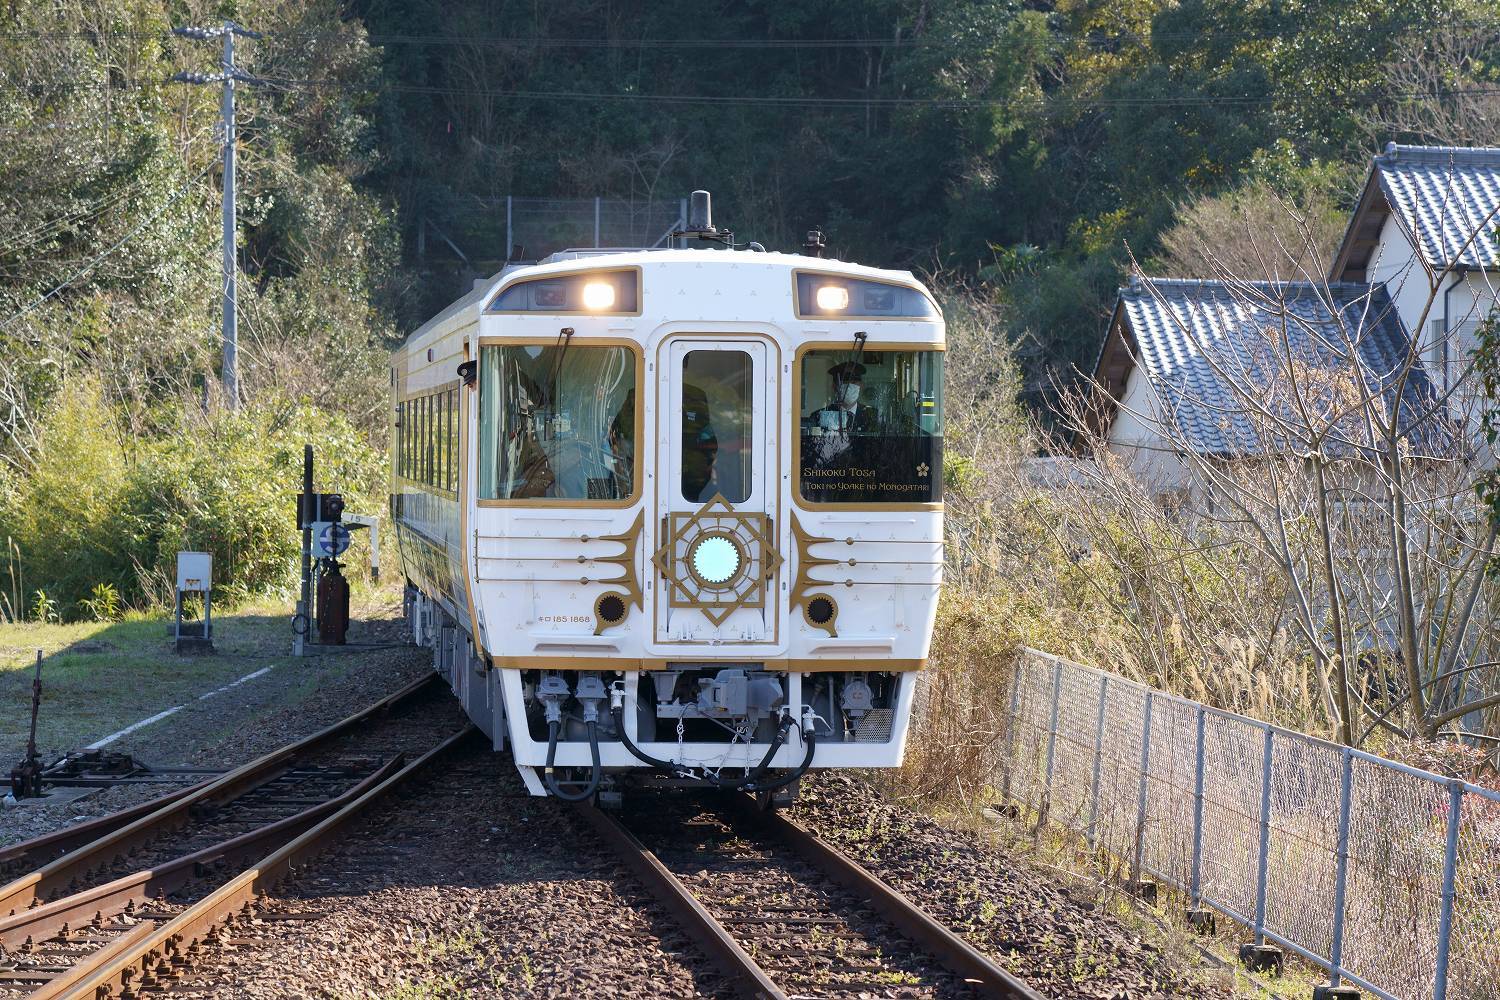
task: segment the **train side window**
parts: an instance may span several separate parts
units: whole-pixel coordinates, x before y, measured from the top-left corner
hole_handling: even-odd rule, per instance
[[[401,426],[400,430],[401,444],[401,466],[400,473],[403,479],[410,479],[411,473],[411,432],[412,417],[410,400],[401,403]]]
[[[682,452],[680,477],[683,499],[704,504],[720,494],[730,503],[740,503],[748,499],[752,489],[753,427],[753,362],[748,352],[727,350],[693,350],[684,355],[682,378]]]
[[[552,500],[617,503],[635,499],[639,487],[635,458],[637,431],[637,353],[631,347],[549,342],[523,345],[483,346],[480,352],[480,380],[477,488],[479,500],[542,502]]]
[[[431,453],[431,433],[432,427],[430,401],[430,396],[423,396],[419,401],[419,410],[420,414],[419,423],[421,433],[419,447],[419,460],[420,466],[418,480],[425,485],[430,481]]]
[[[423,400],[425,434],[424,439],[424,459],[423,480],[424,484],[431,485],[434,479],[435,453],[434,445],[435,431],[435,415],[432,395],[427,395]]]
[[[449,455],[446,439],[449,434],[449,415],[443,405],[443,394],[439,393],[432,397],[432,411],[434,411],[434,425],[438,431],[432,435],[432,488],[437,489],[446,489],[442,480],[447,471],[444,466]]]
[[[458,433],[456,415],[456,390],[449,389],[445,394],[446,410],[449,431],[446,440],[446,473],[445,488],[450,492],[456,492],[457,484],[456,470]]]
[[[942,500],[942,453],[943,431],[942,389],[943,357],[942,351],[867,348],[856,358],[849,349],[811,349],[799,359],[799,493],[804,500],[821,503],[930,503]]]

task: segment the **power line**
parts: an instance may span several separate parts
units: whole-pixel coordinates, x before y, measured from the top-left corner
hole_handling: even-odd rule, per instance
[[[341,89],[351,93],[371,95],[394,93],[548,101],[636,102],[654,104],[749,105],[816,109],[921,108],[956,110],[1085,110],[1121,108],[1224,106],[1238,107],[1284,103],[1354,103],[1381,100],[1438,100],[1464,96],[1492,96],[1500,94],[1500,87],[1459,88],[1433,91],[1386,92],[1374,90],[1341,95],[1294,95],[1232,96],[1192,94],[1130,98],[1081,98],[1051,97],[1004,99],[891,97],[882,96],[854,97],[751,95],[682,95],[653,93],[496,90],[409,84],[383,84],[371,87],[334,80],[300,80],[270,77],[260,81],[289,90]]]
[[[340,90],[352,95],[408,94],[545,101],[628,102],[665,105],[752,106],[861,111],[879,108],[925,108],[948,110],[1078,111],[1159,107],[1245,107],[1303,103],[1347,105],[1396,100],[1432,100],[1500,95],[1500,87],[1475,87],[1422,91],[1394,91],[1372,90],[1342,94],[1289,93],[1237,96],[1194,93],[1113,98],[1076,98],[1053,95],[1016,98],[952,98],[881,96],[848,97],[744,94],[710,95],[591,91],[542,91],[386,83],[371,86],[344,81],[269,77],[239,78],[281,90]],[[123,88],[101,80],[96,86],[139,90],[156,84],[130,83]],[[0,82],[0,90],[25,88]]]
[[[953,39],[928,35],[834,38],[639,38],[557,37],[520,35],[496,36],[367,32],[365,39],[374,46],[399,44],[460,47],[509,46],[547,48],[676,50],[737,49],[943,48],[953,46]],[[1051,39],[1087,42],[1148,44],[1153,41],[1192,41],[1204,38],[1203,31],[1141,31],[1103,26],[1083,31],[1066,31],[1048,26]],[[33,32],[0,32],[0,39],[49,41],[160,40],[168,37],[169,32],[37,31]],[[1437,22],[1426,26],[1428,30],[1500,30],[1500,19],[1474,19]],[[1277,40],[1283,33],[1256,28],[1234,30],[1215,29],[1214,38]],[[1346,24],[1339,25],[1342,38],[1362,32],[1388,35],[1391,27],[1378,23]],[[305,40],[327,37],[331,32],[305,31],[266,32],[267,39]],[[1283,31],[1293,31],[1301,26],[1289,21]]]
[[[213,170],[216,163],[212,161],[204,170],[187,182],[175,192],[154,212],[146,217],[116,242],[90,260],[62,282],[43,295],[0,323],[0,332],[5,330],[88,274],[108,257],[117,251],[161,216]]]
[[[35,228],[26,232],[11,234],[7,240],[0,244],[0,257],[12,256],[42,241],[59,235],[68,229],[78,226],[105,213],[122,202],[144,192],[148,186],[148,180],[137,179],[119,190],[90,205],[82,207],[75,212],[58,216],[41,223]],[[188,153],[203,136],[212,130],[203,129],[185,139],[182,152]]]

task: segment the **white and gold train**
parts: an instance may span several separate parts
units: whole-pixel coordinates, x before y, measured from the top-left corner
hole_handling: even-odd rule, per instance
[[[807,768],[899,766],[918,681],[928,653],[942,573],[943,320],[931,295],[912,275],[801,255],[727,249],[562,252],[535,264],[510,265],[411,334],[394,356],[391,503],[405,576],[410,627],[497,751],[508,745],[530,791],[576,799],[616,790],[627,776],[710,783],[784,797]],[[702,208],[696,235],[716,236]]]

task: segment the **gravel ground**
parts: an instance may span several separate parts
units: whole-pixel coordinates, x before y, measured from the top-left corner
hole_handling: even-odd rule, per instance
[[[410,793],[377,810],[346,843],[280,887],[268,904],[273,912],[310,914],[310,921],[268,921],[230,957],[173,992],[182,997],[378,998],[716,996],[726,994],[691,944],[605,853],[565,805],[526,796],[507,759],[480,751],[438,776],[422,794]],[[890,804],[858,778],[824,774],[810,782],[795,815],[932,911],[1053,1000],[1142,1000],[1172,997],[1229,998],[1229,990],[1180,965],[1090,899],[1007,852],[988,837],[951,828]]]
[[[282,885],[268,902],[272,912],[322,914],[310,922],[271,921],[258,926],[257,935],[205,973],[173,990],[181,998],[379,998],[403,1000],[473,997],[688,997],[721,995],[711,973],[693,968],[699,960],[672,924],[640,890],[619,875],[614,859],[594,847],[590,833],[561,803],[527,797],[508,759],[480,749],[440,774],[428,788],[378,808],[350,839]]]
[[[335,722],[431,670],[431,652],[399,644],[400,622],[376,620],[351,627],[350,640],[385,648],[349,646],[344,651],[293,661],[289,656],[266,660],[271,672],[205,700],[192,699],[180,712],[111,743],[107,749],[131,753],[151,764],[231,768]],[[0,845],[17,842],[164,794],[171,785],[140,785],[111,787],[72,802],[29,804],[0,811]]]
[[[273,910],[312,913],[316,920],[266,923],[227,960],[173,991],[180,996],[266,998],[386,998],[634,996],[723,996],[722,986],[693,947],[564,805],[527,796],[508,758],[481,751],[465,755],[422,788],[379,808],[342,847],[279,887]],[[794,814],[1054,1000],[1142,1000],[1171,997],[1230,998],[1231,991],[1191,970],[1102,908],[1100,899],[1019,858],[998,837],[944,826],[923,815],[891,804],[865,782],[846,774],[820,774],[807,781]],[[280,666],[269,674],[197,704],[120,742],[122,748],[155,762],[231,767],[337,720],[430,670],[430,652],[406,647],[358,649]],[[73,803],[12,809],[0,814],[0,844],[19,840],[161,794],[160,786],[109,789]],[[377,644],[399,640],[395,621],[363,624],[357,641]]]
[[[1233,992],[1196,971],[1190,971],[1100,907],[1101,900],[1080,887],[1061,884],[1056,877],[1015,856],[998,838],[944,826],[927,816],[891,804],[864,782],[847,774],[821,773],[805,783],[793,816],[905,894],[1043,994],[1055,1000],[1137,1000],[1173,997],[1231,998]]]

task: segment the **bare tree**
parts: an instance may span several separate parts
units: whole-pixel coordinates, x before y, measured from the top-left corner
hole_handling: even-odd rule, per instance
[[[1393,135],[1438,145],[1494,145],[1500,142],[1500,89],[1496,88],[1495,67],[1500,51],[1500,29],[1486,23],[1461,23],[1435,27],[1425,26],[1397,48],[1404,58],[1386,60],[1383,79],[1385,95],[1362,116],[1365,132],[1378,141]]]
[[[1171,495],[1204,544],[1242,545],[1280,578],[1286,617],[1301,649],[1313,658],[1328,711],[1342,741],[1355,746],[1377,729],[1429,739],[1454,728],[1500,738],[1494,710],[1500,703],[1500,588],[1490,574],[1497,532],[1474,487],[1494,461],[1477,433],[1480,398],[1452,325],[1431,338],[1420,335],[1453,270],[1434,271],[1418,256],[1382,285],[1358,289],[1330,284],[1317,266],[1318,235],[1305,219],[1292,228],[1296,243],[1281,234],[1239,236],[1239,245],[1259,246],[1253,267],[1220,258],[1206,234],[1199,251],[1220,298],[1214,305],[1239,317],[1233,344],[1217,337],[1170,300],[1168,287],[1135,273],[1189,349],[1199,370],[1191,377],[1154,382],[1150,405],[1130,414],[1150,428],[1180,470],[1179,488]],[[1415,337],[1391,338],[1396,295],[1425,295]],[[1076,402],[1072,424],[1087,451],[1111,459],[1109,442]],[[1215,413],[1218,447],[1207,448],[1183,413]],[[1471,240],[1489,239],[1494,217],[1467,221]],[[1494,288],[1475,299],[1487,313],[1495,300]]]

